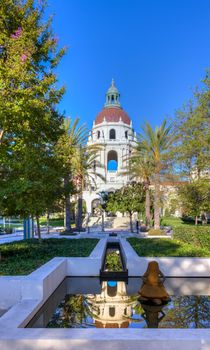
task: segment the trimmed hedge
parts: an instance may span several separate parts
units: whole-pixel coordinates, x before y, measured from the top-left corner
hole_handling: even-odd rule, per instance
[[[189,244],[192,246],[199,248],[206,248],[210,250],[210,227],[208,226],[200,226],[196,227],[186,227],[188,228],[182,227],[178,227],[174,228],[173,233],[173,238],[177,241]]]
[[[126,240],[131,244],[131,245],[140,257],[210,257],[210,251],[206,248],[202,248],[198,247],[172,239],[165,238],[142,239],[133,237]]]
[[[47,239],[43,239],[40,241],[37,239],[33,239],[13,242],[0,245],[0,252],[1,256],[0,265],[0,275],[23,275],[28,274],[42,265],[51,259],[55,257],[85,257],[89,256],[99,240],[97,239],[86,238],[82,239],[52,238]]]

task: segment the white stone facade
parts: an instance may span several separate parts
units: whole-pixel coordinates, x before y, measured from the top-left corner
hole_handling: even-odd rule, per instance
[[[132,122],[120,105],[119,100],[120,96],[112,80],[112,85],[106,95],[106,102],[103,110],[99,114],[93,124],[92,131],[89,136],[88,145],[98,145],[99,147],[98,156],[95,165],[95,172],[101,174],[103,179],[96,175],[95,179],[92,183],[92,188],[85,191],[84,190],[83,197],[86,203],[87,210],[88,214],[93,212],[93,205],[94,201],[101,197],[97,194],[103,191],[108,192],[112,192],[124,186],[130,181],[130,176],[125,172],[128,172],[128,157],[134,143],[136,136],[132,126]],[[115,168],[110,169],[111,165]]]

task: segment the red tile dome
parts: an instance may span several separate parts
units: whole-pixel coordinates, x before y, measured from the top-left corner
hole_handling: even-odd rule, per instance
[[[128,115],[122,108],[118,107],[106,107],[98,114],[95,120],[95,125],[97,125],[103,123],[104,120],[109,123],[114,122],[114,123],[122,121],[124,123],[128,125],[132,124],[131,123],[131,121]]]

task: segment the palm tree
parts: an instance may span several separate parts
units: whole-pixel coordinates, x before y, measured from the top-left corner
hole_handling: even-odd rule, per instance
[[[78,197],[77,208],[77,212],[76,229],[81,232],[82,228],[82,212],[83,196],[83,192],[85,188],[91,188],[92,185],[96,186],[96,177],[100,177],[104,181],[104,176],[97,172],[96,169],[101,167],[101,165],[97,159],[98,157],[98,152],[100,149],[100,145],[86,145],[82,147],[80,145],[75,153],[74,162],[74,182],[77,188]]]
[[[57,148],[58,156],[61,158],[63,166],[64,189],[65,205],[65,227],[66,231],[71,231],[71,205],[70,194],[73,194],[75,191],[73,180],[74,176],[74,170],[75,172],[74,165],[75,161],[74,160],[77,155],[77,151],[79,147],[83,147],[87,142],[88,132],[87,128],[84,124],[79,127],[79,118],[77,118],[73,121],[69,118],[65,118],[63,127],[64,131],[58,143]]]
[[[0,144],[1,144],[3,139],[4,133],[4,131],[2,130],[0,130]]]
[[[140,141],[139,143],[138,141],[136,145],[133,150],[134,151],[130,154],[129,161],[129,173],[131,177],[137,181],[142,182],[144,186],[145,192],[145,209],[146,225],[147,227],[150,223],[151,219],[151,215],[150,211],[151,205],[150,188],[153,169],[152,165],[151,160],[148,155],[141,147]]]
[[[152,178],[154,185],[154,228],[159,230],[160,226],[160,182],[161,176],[168,167],[168,153],[171,147],[174,140],[171,130],[171,125],[166,126],[166,120],[164,120],[160,127],[157,127],[153,130],[150,124],[146,122],[143,128],[143,133],[140,137],[139,143],[139,147],[147,156],[150,162],[150,165],[153,173],[151,178]]]

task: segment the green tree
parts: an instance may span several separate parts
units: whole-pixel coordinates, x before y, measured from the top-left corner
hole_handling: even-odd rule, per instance
[[[201,213],[209,212],[210,210],[210,182],[208,178],[203,178],[187,183],[181,185],[178,192],[182,207],[185,214],[188,215],[195,217],[195,224],[197,225],[198,221],[198,217],[199,217]]]
[[[149,159],[149,166],[152,170],[152,181],[154,185],[154,228],[159,230],[160,226],[160,217],[161,195],[160,187],[161,181],[161,177],[168,171],[171,161],[169,152],[173,144],[174,140],[172,133],[172,129],[170,125],[166,127],[166,120],[164,120],[160,127],[157,127],[153,130],[150,124],[146,122],[143,128],[143,132],[140,136],[138,147],[146,154]]]
[[[39,238],[40,238],[40,233],[39,216],[45,212],[50,210],[55,202],[62,194],[62,187],[60,169],[60,165],[53,153],[49,154],[49,145],[47,146],[48,150],[35,147],[31,143],[30,151],[25,147],[25,151],[22,149],[11,154],[11,159],[8,159],[7,164],[2,167],[3,173],[3,178],[0,179],[0,210],[2,214],[6,216],[19,215],[24,218],[28,216],[32,216],[36,218]]]
[[[64,53],[64,49],[59,50],[56,39],[51,28],[51,19],[47,22],[42,19],[47,2],[40,0],[37,4],[36,0],[5,0],[0,3],[0,126],[0,209],[14,215],[19,213],[23,217],[30,215],[38,217],[42,212],[48,208],[51,200],[60,193],[60,180],[59,165],[55,155],[54,148],[59,136],[62,131],[60,127],[63,119],[56,111],[55,106],[60,100],[64,92],[64,88],[56,88],[57,79],[54,71]]]
[[[140,141],[139,143],[138,141],[129,157],[129,169],[128,171],[131,177],[136,180],[142,183],[143,183],[145,190],[145,213],[146,223],[147,227],[150,223],[151,219],[151,192],[150,187],[154,168],[151,159],[150,159],[148,154],[142,149]]]
[[[118,211],[122,213],[126,213],[127,212],[129,213],[130,223],[130,228],[131,232],[133,232],[133,228],[132,217],[133,213],[136,212],[140,213],[144,211],[145,194],[145,190],[143,184],[139,183],[134,183],[133,181],[133,183],[123,187],[120,189],[109,195],[108,201],[106,206],[106,210],[115,213]]]
[[[177,112],[175,121],[176,141],[176,146],[174,149],[174,153],[177,163],[180,167],[180,172],[188,179],[195,175],[199,177],[209,168],[210,124],[210,89],[209,91],[210,84],[209,71],[207,71],[207,75],[204,81],[204,89],[199,92],[196,92],[191,100],[183,108]]]

